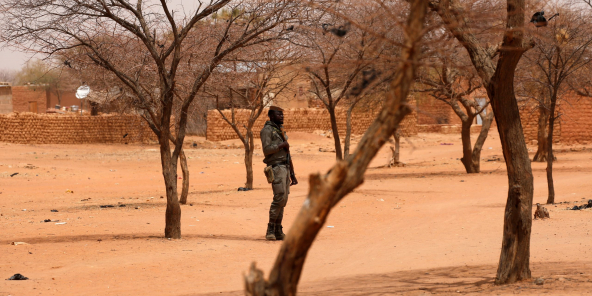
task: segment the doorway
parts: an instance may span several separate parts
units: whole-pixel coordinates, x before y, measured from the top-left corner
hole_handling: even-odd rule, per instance
[[[33,101],[34,102],[29,102],[29,112],[38,113],[38,111],[37,102]]]

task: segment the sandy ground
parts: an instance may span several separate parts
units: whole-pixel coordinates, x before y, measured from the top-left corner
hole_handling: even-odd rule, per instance
[[[242,295],[242,275],[253,260],[268,274],[281,243],[263,240],[272,193],[264,178],[261,151],[255,157],[255,191],[237,192],[245,181],[242,149],[218,149],[236,147],[237,141],[216,143],[216,149],[188,149],[191,187],[188,205],[182,207],[182,240],[163,239],[165,202],[159,154],[156,146],[124,145],[21,145],[0,143],[0,278],[5,280],[17,272],[29,277],[29,281],[0,281],[0,296],[11,295]],[[503,217],[507,188],[505,165],[498,158],[502,156],[498,137],[494,132],[485,143],[481,174],[466,175],[460,163],[460,139],[458,135],[423,134],[403,141],[401,158],[408,166],[401,168],[375,168],[387,162],[388,152],[386,148],[377,156],[367,174],[365,183],[335,207],[309,253],[299,286],[301,295],[387,295],[478,294],[576,295],[592,294],[592,210],[568,211],[566,207],[592,200],[592,151],[579,151],[581,146],[559,147],[555,169],[556,202],[566,202],[549,208],[551,219],[533,221],[531,245],[532,278],[543,277],[544,285],[535,285],[532,280],[505,286],[493,286],[501,246]],[[334,154],[319,152],[319,148],[330,148],[332,140],[318,135],[293,133],[291,137],[293,156],[300,184],[294,187],[286,211],[285,228],[289,229],[307,193],[309,174],[326,171],[334,162]],[[544,203],[546,198],[545,164],[534,163],[535,188],[534,201]],[[187,143],[204,141],[199,138],[190,138]],[[100,205],[115,205],[109,209]]]

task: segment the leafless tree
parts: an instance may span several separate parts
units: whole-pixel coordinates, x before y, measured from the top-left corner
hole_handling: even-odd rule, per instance
[[[533,65],[535,71],[530,72],[529,80],[534,82],[539,88],[543,99],[538,102],[543,114],[545,124],[542,129],[547,131],[545,151],[537,151],[536,159],[537,155],[544,156],[539,158],[545,159],[547,163],[548,204],[554,203],[555,193],[553,177],[553,161],[556,159],[552,152],[555,123],[560,115],[555,111],[560,100],[572,90],[569,86],[577,83],[570,83],[570,80],[578,80],[589,73],[587,67],[592,61],[592,54],[590,50],[592,46],[592,37],[587,20],[590,16],[588,11],[575,9],[563,3],[561,7],[554,7],[555,11],[559,12],[562,17],[553,20],[549,27],[545,28],[543,32],[538,31],[536,48],[525,55],[525,61]]]
[[[430,6],[441,18],[449,32],[465,47],[478,74],[487,92],[495,117],[506,163],[509,185],[507,202],[505,210],[503,235],[501,253],[495,283],[506,284],[530,278],[530,241],[532,221],[533,177],[528,153],[521,124],[519,111],[514,89],[514,76],[517,64],[524,53],[534,46],[534,42],[525,36],[526,6],[525,0],[505,0],[506,8],[505,25],[501,35],[502,40],[501,44],[491,45],[484,44],[477,36],[478,26],[484,23],[485,17],[500,15],[484,13],[482,8],[489,6],[496,5],[497,1],[430,0]]]
[[[230,116],[225,115],[219,103],[216,108],[222,117],[232,128],[243,144],[245,151],[246,183],[244,188],[253,189],[253,153],[255,149],[253,127],[265,108],[270,106],[275,98],[283,94],[299,74],[295,66],[298,62],[298,56],[293,54],[290,44],[285,42],[277,42],[273,45],[264,47],[252,47],[244,52],[234,61],[221,64],[227,69],[216,75],[220,79],[213,79],[211,83],[222,87],[208,87],[208,93],[216,97],[217,102],[226,94],[229,99],[230,111]],[[240,108],[249,112],[246,122],[237,119],[235,105],[237,101],[242,102]],[[217,88],[216,93],[212,90]],[[237,96],[239,100],[233,99]]]
[[[14,84],[17,71],[3,69],[1,70],[0,71],[0,82],[7,82],[13,84]]]
[[[286,33],[280,26],[285,20],[295,16],[297,4],[290,1],[246,1],[214,0],[198,3],[198,8],[192,11],[174,10],[169,7],[168,1],[131,1],[127,0],[99,1],[59,0],[55,1],[35,0],[26,1],[6,0],[0,4],[0,11],[3,11],[2,32],[3,39],[10,43],[52,56],[58,53],[71,54],[66,61],[77,68],[99,66],[115,75],[135,96],[145,118],[159,140],[162,168],[166,188],[167,202],[165,217],[165,238],[181,238],[181,210],[177,194],[177,165],[186,133],[187,110],[216,67],[227,55],[242,48],[274,40]],[[215,22],[210,17],[224,6],[238,12],[223,22]],[[176,99],[181,106],[179,116],[173,118],[173,105]],[[183,54],[200,47],[202,51],[198,58]],[[130,68],[130,59],[139,62]],[[171,139],[174,144],[171,152]],[[84,63],[90,59],[92,64]]]
[[[310,187],[308,196],[294,223],[284,241],[278,255],[268,280],[264,279],[263,272],[256,269],[254,262],[249,272],[245,277],[245,294],[254,296],[273,295],[296,295],[298,284],[307,253],[315,238],[325,222],[332,208],[349,193],[363,182],[364,174],[370,162],[382,146],[393,133],[403,119],[411,110],[406,101],[410,89],[415,79],[415,73],[419,63],[420,47],[420,40],[424,32],[424,22],[427,11],[427,1],[422,0],[411,1],[407,20],[403,28],[406,37],[402,45],[401,61],[393,79],[390,90],[386,97],[384,107],[367,131],[353,154],[345,160],[338,160],[326,175],[315,174],[310,176]]]
[[[434,51],[433,57],[429,58],[429,66],[419,75],[417,91],[429,93],[432,97],[449,105],[461,121],[462,156],[461,161],[467,173],[480,173],[480,166],[481,150],[486,139],[493,120],[493,113],[487,111],[489,100],[478,101],[470,96],[476,91],[482,87],[481,80],[477,75],[472,64],[463,57],[467,54],[454,40],[448,40],[447,44],[442,46],[440,50]],[[473,146],[471,142],[471,128],[477,115],[482,119],[482,128]]]
[[[351,112],[361,97],[350,92],[358,79],[364,73],[375,73],[375,65],[379,60],[384,48],[377,47],[380,37],[354,26],[348,21],[335,14],[327,14],[311,22],[312,29],[303,33],[302,43],[308,63],[306,68],[312,85],[311,91],[314,97],[319,100],[329,113],[333,138],[335,143],[336,159],[343,159],[343,152],[337,122],[336,109],[343,100],[350,100],[348,117],[351,121]],[[352,2],[330,8],[342,14],[346,14],[351,18],[366,26],[371,27],[379,24],[381,20],[375,15],[370,6],[356,4]],[[349,151],[349,141],[346,141]]]

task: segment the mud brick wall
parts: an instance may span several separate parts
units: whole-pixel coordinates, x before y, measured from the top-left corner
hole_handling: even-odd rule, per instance
[[[7,83],[0,83],[0,114],[7,114],[12,112],[13,110],[12,97],[12,91],[11,86]]]
[[[560,142],[566,144],[588,144],[592,143],[592,98],[571,95],[566,97],[560,101],[558,110],[560,131]]]
[[[44,86],[13,86],[12,89],[12,94],[13,112],[29,112],[29,102],[37,102],[37,107],[38,113],[45,113],[47,108],[47,92],[48,92]]]
[[[27,144],[81,144],[104,143],[148,143],[156,140],[155,136],[142,118],[131,115],[112,115],[90,116],[63,115],[51,114],[19,113],[15,112],[7,115],[0,115],[0,142]],[[129,134],[124,138],[124,134]]]
[[[317,130],[322,130],[327,131],[331,130],[331,126],[329,114],[326,109],[308,108],[303,108],[299,109],[284,110],[285,123],[284,121],[284,127],[287,132],[295,131],[300,132],[307,132],[311,133]],[[231,127],[222,117],[217,110],[209,110],[207,117],[207,130],[206,139],[212,141],[219,141],[239,138]],[[367,113],[356,113],[352,114],[352,134],[356,134],[360,135],[364,133],[376,117],[376,112],[369,112]],[[402,123],[402,136],[409,136],[417,134],[417,114],[414,112],[406,117]],[[245,134],[246,129],[242,126],[247,122],[250,112],[249,110],[235,110],[235,118],[238,123],[241,133]],[[346,109],[336,109],[337,124],[341,135],[344,136],[346,131]],[[267,108],[261,115],[256,122],[253,129],[254,136],[258,139],[260,131],[267,119]],[[229,119],[231,118],[231,110],[223,110],[224,115]]]

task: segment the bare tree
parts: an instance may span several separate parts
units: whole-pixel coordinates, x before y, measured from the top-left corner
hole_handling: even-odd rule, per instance
[[[585,20],[589,18],[589,13],[585,11],[579,11],[563,4],[561,8],[555,7],[562,17],[556,18],[548,28],[538,36],[537,45],[534,50],[525,55],[525,60],[534,66],[535,71],[530,72],[530,79],[540,88],[543,99],[539,103],[540,108],[546,109],[542,113],[546,115],[545,125],[547,133],[545,151],[536,151],[540,155],[544,155],[547,163],[546,174],[547,172],[548,195],[547,204],[554,204],[555,193],[553,177],[553,162],[556,158],[553,154],[553,136],[556,121],[560,115],[556,113],[556,108],[561,98],[571,91],[569,80],[580,79],[578,74],[588,75],[587,66],[592,62],[590,49],[592,45],[592,38],[588,24]]]
[[[366,31],[356,27],[352,27],[350,23],[331,13],[330,17],[326,15],[311,23],[317,28],[303,33],[304,37],[302,43],[305,49],[305,55],[309,62],[306,68],[312,85],[311,93],[320,101],[329,113],[332,133],[334,141],[337,160],[343,159],[343,152],[337,122],[336,109],[342,100],[347,100],[351,89],[358,78],[365,71],[370,71],[379,59],[383,49],[375,47],[380,37],[370,34]],[[366,26],[371,27],[380,20],[372,15],[372,11],[364,6],[356,5],[341,5],[337,8],[341,14],[345,14]],[[348,111],[348,118],[351,118],[351,112],[357,102],[354,97]]]
[[[353,154],[348,158],[337,162],[326,175],[315,174],[310,176],[310,187],[308,196],[293,225],[286,237],[280,250],[273,268],[267,281],[263,278],[263,271],[257,270],[253,262],[249,273],[245,277],[245,294],[254,296],[273,295],[295,295],[302,270],[308,251],[318,233],[325,222],[332,208],[349,193],[363,182],[364,174],[370,162],[382,146],[393,133],[403,119],[411,110],[406,101],[410,89],[415,79],[415,72],[419,62],[420,46],[420,40],[424,32],[424,23],[428,1],[420,0],[411,1],[408,18],[404,26],[405,36],[400,65],[397,70],[386,98],[384,107],[367,131]]]
[[[1,70],[0,71],[0,82],[7,82],[13,84],[14,84],[17,71],[3,69]]]
[[[194,11],[175,11],[169,8],[167,1],[131,1],[127,0],[99,1],[60,0],[56,1],[34,0],[27,1],[7,0],[0,3],[0,10],[4,13],[2,35],[4,40],[50,56],[60,52],[72,54],[67,61],[75,67],[98,66],[112,73],[134,94],[146,120],[158,139],[167,198],[165,217],[165,238],[181,238],[181,210],[177,194],[177,166],[186,132],[187,110],[216,67],[227,55],[241,48],[274,40],[286,32],[279,27],[283,20],[294,16],[296,4],[289,1],[245,1],[213,0],[199,5]],[[238,13],[223,23],[213,23],[207,18],[222,8],[232,6]],[[182,53],[201,46],[203,53],[194,60]],[[174,100],[179,100],[181,113],[172,120]],[[129,68],[129,59],[139,62]],[[93,64],[83,64],[87,60],[91,60]],[[171,138],[174,144],[171,152]]]
[[[525,0],[507,0],[505,25],[501,44],[487,47],[479,39],[472,27],[484,23],[484,18],[490,14],[484,13],[480,7],[498,4],[493,2],[446,0],[430,0],[430,6],[441,18],[449,32],[465,47],[478,74],[481,78],[494,112],[506,164],[509,185],[507,202],[505,210],[503,235],[501,253],[495,283],[500,284],[508,284],[531,277],[530,264],[530,239],[532,222],[533,176],[520,119],[519,109],[514,91],[514,76],[517,65],[523,53],[533,47],[534,43],[524,36],[525,12]],[[471,18],[471,11],[480,17]]]
[[[214,94],[210,88],[207,92],[216,97],[217,104],[216,109],[222,117],[232,128],[243,144],[245,151],[245,157],[246,179],[245,188],[253,190],[253,164],[254,140],[253,127],[265,108],[270,106],[274,98],[282,95],[298,75],[294,66],[297,61],[298,57],[291,53],[289,44],[277,42],[275,46],[259,47],[252,47],[250,51],[244,53],[225,68],[229,69],[219,74],[221,79],[214,79],[212,84],[225,85]],[[238,101],[242,102],[239,108],[248,110],[249,114],[246,123],[236,118],[235,97],[238,97]],[[230,118],[223,112],[218,100],[224,93],[228,94],[230,109]]]
[[[493,120],[493,113],[487,111],[490,102],[484,98],[481,102],[474,98],[469,98],[474,92],[482,87],[481,82],[470,62],[465,61],[462,50],[453,39],[439,51],[435,51],[430,63],[434,67],[429,67],[419,75],[418,82],[424,86],[418,86],[417,91],[429,93],[432,97],[449,105],[461,121],[462,156],[461,161],[467,173],[480,173],[480,166],[481,150],[486,139]],[[482,128],[473,146],[471,142],[471,128],[477,116],[482,120]]]

